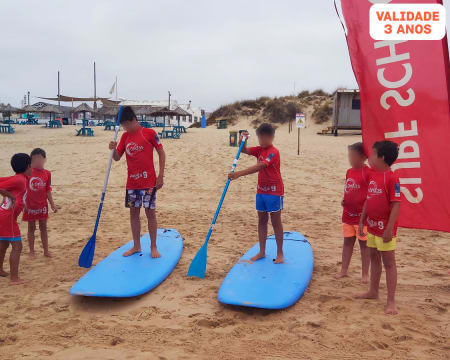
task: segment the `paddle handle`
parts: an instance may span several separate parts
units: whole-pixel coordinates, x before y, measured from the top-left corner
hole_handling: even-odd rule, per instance
[[[228,179],[226,183],[217,208],[212,222],[205,241],[205,245],[208,243],[215,225],[227,192],[231,181],[231,179]],[[243,148],[247,139],[246,135],[243,136],[243,137],[236,156],[233,163],[230,173],[234,173]]]
[[[113,157],[115,149],[112,149],[110,152],[104,183],[99,206],[95,225],[94,230],[94,235],[96,234],[102,210],[103,204],[105,197],[111,169]],[[120,122],[123,110],[123,106],[120,106],[116,122],[115,129],[114,138],[114,142],[116,142],[118,137],[118,133],[120,128]]]

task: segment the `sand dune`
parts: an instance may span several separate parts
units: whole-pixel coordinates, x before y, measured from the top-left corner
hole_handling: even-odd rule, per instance
[[[359,135],[324,137],[316,135],[316,125],[302,131],[301,155],[297,157],[297,132],[288,134],[287,125],[277,129],[276,144],[282,155],[282,169],[286,190],[284,221],[285,229],[299,231],[307,235],[315,254],[315,267],[312,281],[304,296],[294,307],[281,311],[241,309],[221,305],[217,300],[217,291],[226,273],[245,251],[257,241],[254,205],[256,175],[232,183],[208,250],[208,266],[206,279],[187,279],[185,275],[192,258],[204,239],[237,148],[228,147],[228,130],[191,129],[178,140],[163,141],[167,154],[167,168],[164,188],[158,194],[158,226],[178,228],[184,239],[184,252],[179,264],[169,278],[151,293],[131,299],[74,298],[67,293],[70,287],[87,270],[77,267],[77,256],[92,233],[108,155],[107,144],[113,134],[96,128],[95,138],[75,138],[73,128],[49,129],[16,125],[16,135],[0,135],[0,176],[10,175],[9,158],[15,152],[29,152],[35,146],[43,147],[48,153],[47,167],[53,172],[54,199],[61,210],[49,219],[50,247],[55,255],[54,259],[44,259],[38,246],[38,258],[32,261],[24,255],[21,261],[21,275],[27,282],[24,286],[9,287],[6,279],[0,278],[0,359],[40,358],[61,359],[248,359],[448,359],[450,323],[450,282],[449,269],[450,235],[438,232],[400,229],[397,255],[399,270],[398,298],[399,316],[391,317],[383,314],[386,291],[383,275],[380,301],[356,301],[351,295],[364,289],[359,283],[360,261],[356,250],[351,266],[351,277],[338,281],[333,278],[339,267],[342,242],[340,220],[343,181],[347,167],[346,146],[361,139]],[[122,161],[114,164],[97,239],[95,263],[131,238],[127,211],[123,205],[126,164]],[[238,166],[242,168],[252,164],[254,160],[244,156]],[[248,124],[243,121],[235,129],[245,128]],[[249,143],[257,143],[254,136]]]

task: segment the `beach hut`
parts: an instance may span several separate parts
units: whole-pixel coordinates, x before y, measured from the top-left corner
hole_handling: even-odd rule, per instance
[[[332,132],[336,137],[338,134],[338,130],[361,130],[360,110],[361,106],[360,94],[359,90],[353,89],[340,89],[335,92],[334,99],[332,121]]]

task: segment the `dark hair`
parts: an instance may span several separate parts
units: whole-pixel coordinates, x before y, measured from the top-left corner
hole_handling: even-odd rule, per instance
[[[398,156],[399,152],[398,145],[394,142],[386,140],[382,141],[379,141],[374,143],[372,148],[375,149],[379,158],[383,158],[385,163],[390,166],[395,162]]]
[[[40,155],[44,158],[46,158],[46,154],[45,150],[44,150],[40,148],[36,148],[34,149],[33,149],[30,155],[30,157],[33,157],[35,155]]]
[[[31,159],[29,155],[24,153],[18,153],[14,155],[13,155],[11,159],[11,165],[14,172],[18,174],[23,173],[28,169],[31,164]]]
[[[275,130],[271,124],[267,123],[263,123],[256,129],[256,133],[258,136],[261,135],[265,135],[274,136],[275,132]]]
[[[121,120],[120,118],[120,123],[125,123],[123,122],[131,121],[136,118],[136,115],[132,108],[129,106],[125,106],[122,111]]]
[[[364,152],[364,147],[362,142],[358,142],[353,144],[352,144],[348,146],[348,149],[356,152],[360,154],[361,156],[366,157],[367,157],[365,151]]]

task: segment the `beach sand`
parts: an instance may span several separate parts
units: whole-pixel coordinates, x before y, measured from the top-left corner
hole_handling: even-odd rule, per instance
[[[380,300],[355,300],[352,296],[367,289],[360,282],[360,250],[355,248],[348,279],[335,280],[334,276],[340,268],[342,240],[341,231],[341,202],[347,161],[346,146],[360,140],[360,135],[320,136],[315,133],[323,127],[314,125],[301,131],[301,154],[297,157],[297,128],[290,135],[286,125],[278,127],[275,144],[281,151],[283,176],[286,189],[284,220],[284,229],[302,232],[308,237],[314,251],[315,265],[312,281],[302,299],[292,307],[281,311],[271,311],[223,306],[217,300],[217,292],[224,277],[241,255],[257,242],[257,219],[254,207],[256,174],[232,183],[208,248],[208,263],[206,279],[186,279],[186,273],[192,258],[203,242],[237,149],[228,146],[228,130],[206,129],[191,129],[178,140],[162,140],[168,157],[164,188],[159,192],[157,202],[159,227],[175,227],[184,238],[184,252],[176,269],[159,287],[147,294],[129,299],[111,299],[72,297],[67,291],[87,271],[76,264],[81,250],[92,233],[108,157],[107,144],[114,134],[97,127],[94,138],[75,138],[74,128],[46,129],[41,127],[17,126],[15,135],[1,135],[0,176],[10,176],[9,158],[16,152],[29,152],[36,146],[44,148],[48,155],[47,168],[52,171],[54,198],[61,211],[50,216],[49,225],[50,248],[54,255],[53,259],[43,258],[39,237],[36,241],[37,258],[31,261],[27,256],[28,247],[25,240],[20,270],[26,285],[10,287],[6,278],[0,278],[0,359],[44,358],[55,359],[383,359],[448,359],[450,351],[450,277],[449,272],[450,234],[429,231],[400,229],[397,254],[399,279],[397,293],[399,316],[386,316],[383,311],[386,295],[384,272],[382,279]],[[126,178],[126,164],[123,160],[113,166],[97,239],[95,263],[131,239],[127,210],[124,206],[124,186]],[[254,159],[244,155],[237,167],[242,168],[254,164]],[[234,129],[249,127],[243,119]],[[26,240],[26,226],[21,223],[22,234]],[[254,135],[249,144],[257,144]]]

